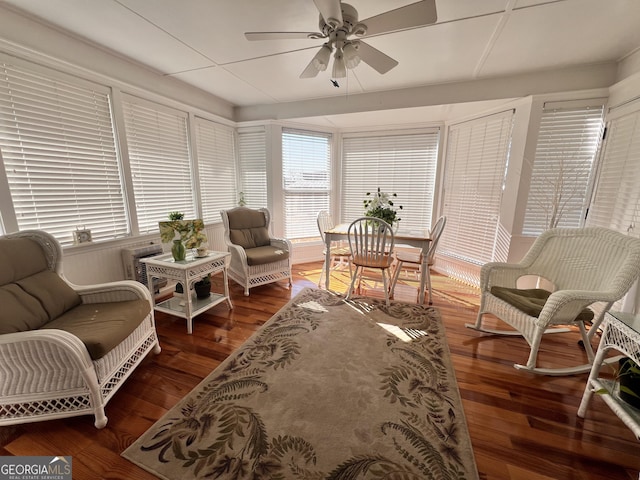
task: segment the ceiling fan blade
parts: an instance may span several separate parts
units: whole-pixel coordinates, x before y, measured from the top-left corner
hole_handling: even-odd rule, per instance
[[[321,15],[327,24],[335,26],[339,26],[343,24],[343,20],[341,4],[340,0],[314,0],[314,2]]]
[[[246,39],[251,41],[266,40],[293,39],[320,39],[325,37],[322,33],[318,32],[245,32]]]
[[[358,41],[356,45],[357,51],[362,61],[363,61],[369,65],[381,74],[384,74],[399,64],[398,62],[372,46],[362,41]]]
[[[303,79],[306,78],[313,78],[317,76],[319,72],[319,71],[315,66],[312,60],[307,66],[304,71],[300,74],[299,78]]]
[[[427,25],[435,23],[437,19],[435,0],[424,0],[406,6],[395,9],[361,21],[361,22],[367,26],[367,31],[365,37]]]

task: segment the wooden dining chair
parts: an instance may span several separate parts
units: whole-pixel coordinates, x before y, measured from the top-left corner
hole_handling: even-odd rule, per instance
[[[327,267],[325,259],[326,255],[326,246],[323,252],[323,264],[322,271],[318,283],[318,287],[321,287],[321,283],[326,276],[326,269],[333,270],[346,265],[349,269],[349,276],[352,277],[351,254],[350,248],[341,241],[334,246],[332,245],[330,249],[330,262]],[[325,232],[335,227],[332,215],[327,210],[321,210],[317,216],[317,224],[323,243],[326,243]]]
[[[361,217],[352,222],[348,229],[348,239],[351,252],[352,262],[355,267],[346,299],[351,298],[357,279],[359,291],[364,271],[370,269],[380,270],[382,277],[387,307],[390,305],[390,293],[391,279],[389,271],[393,260],[394,234],[391,226],[383,220],[373,217]]]
[[[393,293],[400,274],[403,268],[411,268],[420,273],[423,263],[423,254],[421,249],[413,249],[410,251],[398,250],[395,252],[396,262],[395,270],[391,287],[391,293]],[[435,252],[446,223],[446,216],[441,216],[436,222],[430,232],[431,242],[427,254],[427,265],[425,275],[428,292],[428,303],[432,306],[432,290],[430,273],[430,269],[433,265],[435,261]],[[421,281],[419,298],[423,298],[423,293],[425,286]]]

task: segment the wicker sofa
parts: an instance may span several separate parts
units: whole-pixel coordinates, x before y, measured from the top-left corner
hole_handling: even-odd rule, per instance
[[[71,285],[62,275],[62,252],[59,243],[50,235],[41,231],[29,230],[0,237],[0,377],[0,426],[88,414],[95,415],[95,426],[102,429],[107,423],[104,407],[110,399],[150,350],[160,353],[153,315],[152,300],[147,289],[139,282],[125,281],[86,286]]]

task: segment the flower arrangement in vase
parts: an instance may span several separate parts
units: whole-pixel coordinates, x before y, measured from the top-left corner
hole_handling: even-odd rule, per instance
[[[401,219],[398,215],[398,211],[404,209],[400,204],[397,209],[392,199],[397,197],[397,193],[389,194],[381,191],[379,186],[376,193],[372,194],[369,192],[366,193],[367,198],[363,201],[365,213],[365,216],[379,218],[383,220],[393,227],[395,224],[399,223]]]
[[[183,261],[186,257],[186,249],[196,249],[208,240],[204,232],[204,223],[202,219],[184,220],[184,214],[180,212],[169,212],[169,221],[159,222],[160,237],[163,243],[172,243],[171,249],[172,255],[175,261]]]

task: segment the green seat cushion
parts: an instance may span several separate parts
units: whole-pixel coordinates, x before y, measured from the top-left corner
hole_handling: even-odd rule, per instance
[[[279,261],[286,260],[289,256],[289,252],[285,251],[280,248],[269,245],[255,248],[245,249],[247,257],[247,264],[250,266],[262,265]]]
[[[49,317],[42,305],[36,298],[26,292],[19,285],[11,283],[0,287],[0,334],[20,332],[37,329],[41,327],[49,321]]]
[[[518,289],[495,286],[491,288],[491,294],[504,301],[530,316],[538,318],[548,298],[553,293],[543,289]],[[589,321],[593,319],[593,311],[586,307],[575,319],[582,321]]]
[[[52,271],[46,270],[17,281],[16,282],[25,292],[34,297],[39,301],[49,316],[49,320],[54,320],[65,312],[81,304],[81,298],[58,274]]]
[[[151,311],[151,306],[147,300],[140,299],[118,302],[82,304],[70,310],[54,320],[46,324],[42,329],[60,329],[76,335],[85,345],[92,359],[97,361],[119,344],[135,330]]]

